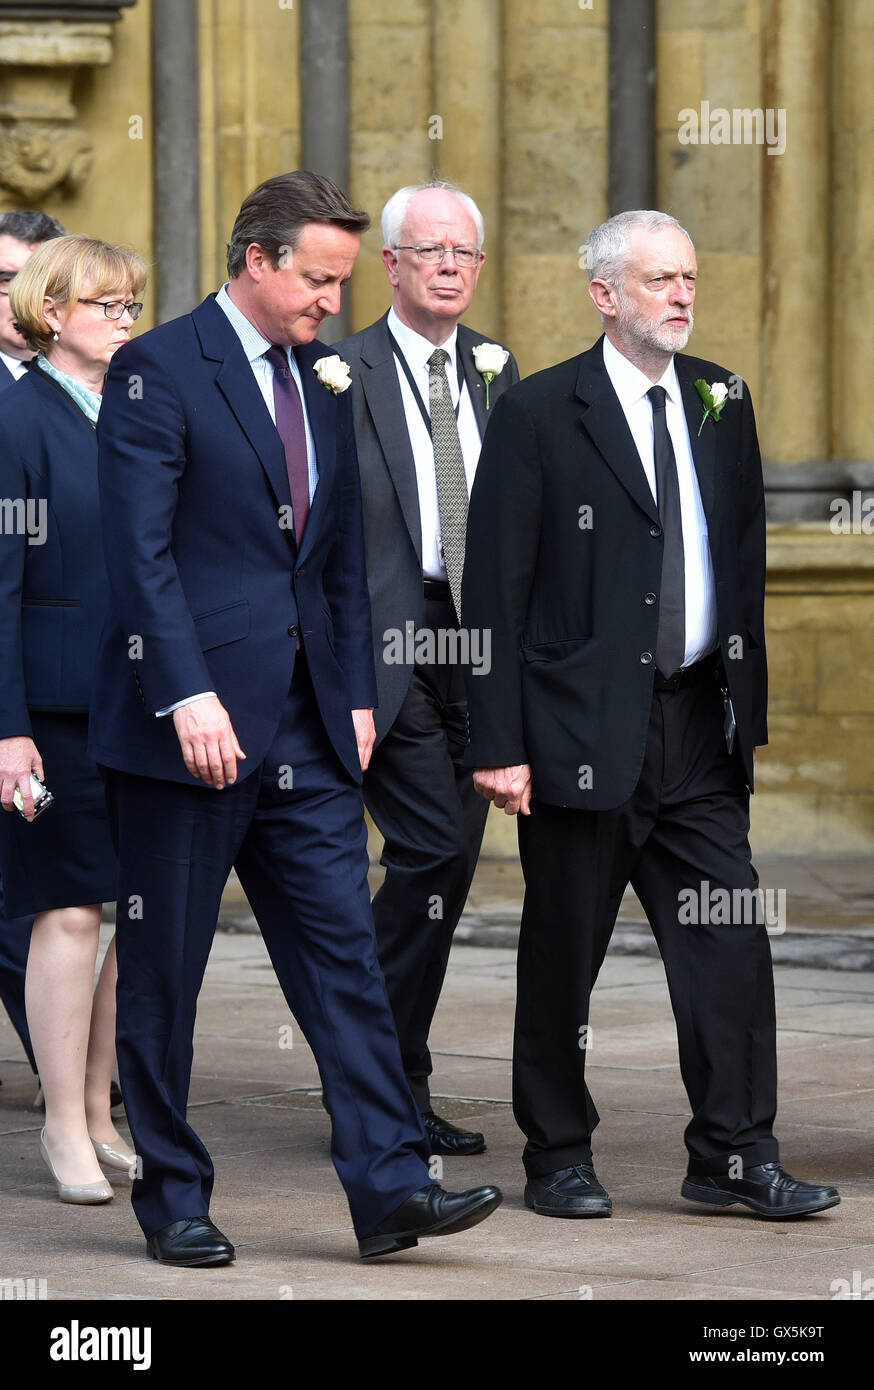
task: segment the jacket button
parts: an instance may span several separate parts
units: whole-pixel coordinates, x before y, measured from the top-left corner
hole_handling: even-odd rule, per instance
[[[659,538],[662,534],[662,530],[660,526],[653,524],[650,528],[650,535],[655,538]]]
[[[289,637],[296,638],[299,636],[299,629],[297,625],[290,625],[287,630]]]
[[[656,594],[651,592],[644,594],[644,601],[646,605],[651,606],[656,603]]]
[[[653,660],[653,654],[645,650],[640,656],[640,663],[646,665],[651,664]]]

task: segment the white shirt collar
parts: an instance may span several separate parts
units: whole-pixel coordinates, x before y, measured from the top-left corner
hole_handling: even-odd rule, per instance
[[[216,302],[226,315],[241,341],[247,360],[251,363],[266,353],[272,345],[233,302],[228,293],[228,286],[226,282],[216,294]]]
[[[603,342],[604,364],[623,409],[627,410],[645,396],[653,384],[664,386],[669,400],[677,406],[682,403],[673,355],[658,382],[654,383],[619,351],[605,334]]]
[[[0,357],[10,372],[16,379],[20,379],[25,373],[27,369],[27,363],[4,352],[0,351]]]
[[[426,367],[429,359],[435,350],[435,345],[423,336],[402,322],[392,306],[388,314],[388,327],[412,369],[422,369]],[[439,346],[448,353],[449,367],[456,368],[457,325],[448,339]]]

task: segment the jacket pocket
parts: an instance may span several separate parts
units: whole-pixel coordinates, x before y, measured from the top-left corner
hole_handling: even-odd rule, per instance
[[[250,631],[250,607],[247,600],[242,600],[225,607],[211,611],[194,618],[200,648],[204,651],[240,640],[248,636]]]
[[[522,645],[521,650],[523,659],[527,662],[546,662],[560,660],[572,653],[591,638],[581,636],[541,643]]]
[[[32,598],[22,597],[22,606],[37,607],[74,608],[81,607],[81,601],[77,600]]]

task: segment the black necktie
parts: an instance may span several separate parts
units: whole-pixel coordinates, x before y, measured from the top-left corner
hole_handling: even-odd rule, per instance
[[[657,502],[664,538],[659,617],[656,644],[656,665],[663,676],[669,677],[682,666],[685,655],[685,563],[679,486],[675,456],[666,420],[666,389],[660,386],[652,386],[647,393],[652,405]]]

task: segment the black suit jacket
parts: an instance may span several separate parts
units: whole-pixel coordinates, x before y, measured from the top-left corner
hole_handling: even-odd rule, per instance
[[[462,604],[466,625],[491,629],[491,668],[487,675],[467,673],[471,734],[468,761],[479,768],[531,763],[534,795],[551,804],[593,810],[616,808],[632,794],[641,773],[652,697],[658,606],[644,597],[659,594],[663,545],[658,513],[634,441],[604,365],[602,339],[582,355],[532,376],[508,392],[496,406],[486,434],[470,507]],[[761,463],[749,391],[727,402],[719,422],[707,421],[698,437],[704,407],[694,387],[695,378],[728,382],[728,372],[711,362],[680,354],[675,358],[709,538],[715,580],[718,635],[738,727],[738,745],[747,783],[753,786],[753,747],[767,742],[767,684],[764,635],[765,517]]]
[[[374,713],[378,742],[388,732],[406,695],[413,669],[411,665],[385,663],[385,632],[393,629],[404,633],[407,621],[421,626],[423,597],[420,513],[416,473],[399,381],[385,315],[367,328],[335,345],[334,350],[351,366],[354,421],[363,500],[368,580],[372,608],[374,652],[378,689],[378,706]],[[512,353],[500,375],[491,383],[487,412],[484,381],[474,367],[473,346],[495,341],[459,324],[457,341],[465,380],[482,436],[497,399],[520,377]]]

